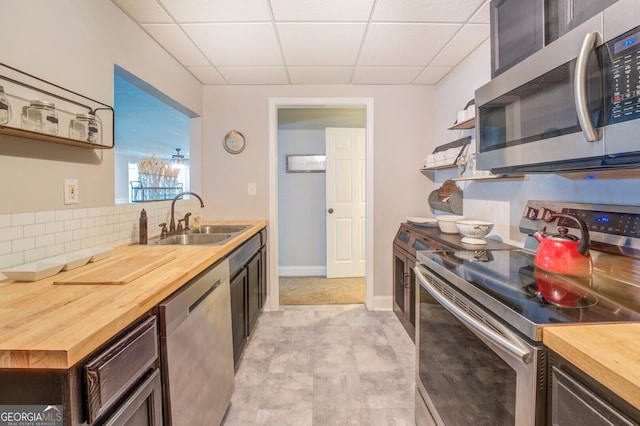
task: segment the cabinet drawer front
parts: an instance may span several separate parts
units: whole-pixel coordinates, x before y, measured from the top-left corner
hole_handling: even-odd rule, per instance
[[[87,388],[87,402],[89,423],[93,422],[112,406],[123,395],[150,369],[158,357],[158,333],[156,317],[154,316],[146,320],[105,349],[101,354],[85,365],[84,371]]]

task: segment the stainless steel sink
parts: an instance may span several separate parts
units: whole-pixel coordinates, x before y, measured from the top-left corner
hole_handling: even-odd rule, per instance
[[[251,227],[250,225],[215,224],[217,225],[202,225],[198,227],[190,229],[190,234],[215,234],[228,233],[232,234],[239,233]]]
[[[162,245],[220,245],[225,243],[234,237],[234,235],[229,233],[210,233],[206,234],[200,233],[193,233],[189,234],[184,234],[172,235],[162,239],[154,239],[149,242]]]

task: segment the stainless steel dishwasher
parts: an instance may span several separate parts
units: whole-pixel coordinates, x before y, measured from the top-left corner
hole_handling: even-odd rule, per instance
[[[161,346],[163,360],[162,364],[165,404],[165,421],[174,426],[189,425],[217,425],[221,423],[229,405],[234,388],[234,365],[232,345],[230,300],[229,265],[228,259],[215,264],[197,276],[175,294],[159,305]]]

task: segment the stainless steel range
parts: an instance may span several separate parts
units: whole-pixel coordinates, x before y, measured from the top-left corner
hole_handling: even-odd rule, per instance
[[[590,275],[575,277],[552,273],[536,267],[534,259],[537,242],[528,236],[524,249],[461,251],[450,250],[418,251],[416,273],[421,285],[416,300],[417,393],[416,398],[416,423],[446,425],[541,425],[545,423],[546,375],[546,351],[542,343],[542,328],[552,324],[633,321],[640,321],[640,242],[640,207],[529,201],[520,223],[521,232],[531,235],[544,228],[548,234],[580,233],[573,221],[554,217],[555,213],[567,214],[584,220],[592,243],[590,252],[593,262],[593,271]]]

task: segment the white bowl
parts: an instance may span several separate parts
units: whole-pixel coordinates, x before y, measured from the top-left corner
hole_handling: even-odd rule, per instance
[[[464,216],[456,215],[437,215],[436,219],[441,232],[451,234],[456,234],[459,232],[456,226],[456,222],[466,219]]]
[[[16,281],[36,281],[57,274],[63,267],[65,263],[53,263],[45,261],[38,261],[24,264],[0,271],[3,274],[9,279]]]
[[[65,271],[75,269],[86,264],[91,257],[91,255],[82,251],[78,251],[49,258],[46,259],[47,262],[59,263],[63,263],[64,265],[62,269]]]
[[[479,220],[461,220],[454,223],[459,232],[463,237],[462,242],[470,244],[487,244],[483,237],[490,233],[495,223]]]

